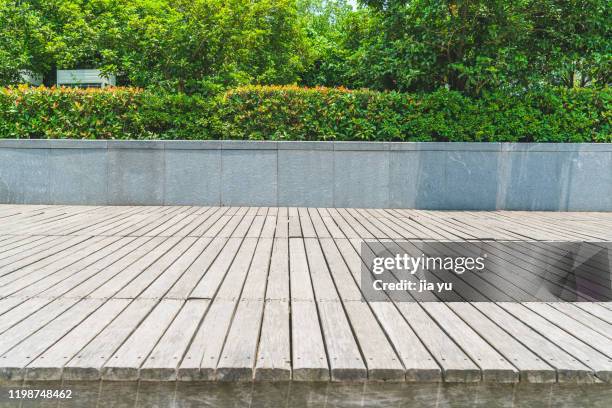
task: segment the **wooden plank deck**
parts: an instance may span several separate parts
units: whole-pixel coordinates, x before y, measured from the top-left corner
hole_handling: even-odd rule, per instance
[[[482,212],[448,212],[376,209],[205,207],[113,207],[0,205],[0,380],[67,380],[264,381],[519,382],[547,383],[560,382],[598,383],[612,381],[612,302],[515,302],[516,297],[536,297],[530,288],[530,266],[551,264],[561,253],[538,241],[612,241],[612,213]],[[410,303],[392,296],[385,302],[364,302],[360,285],[361,266],[364,261],[362,242],[380,243],[390,255],[400,250],[417,255],[424,249],[447,243],[517,241],[516,247],[492,253],[490,278],[428,274],[432,281],[450,279],[481,302],[457,302],[462,296],[453,295],[434,303],[419,301],[436,300],[436,295],[426,292]],[[586,278],[595,280],[600,264],[588,268]],[[560,269],[568,269],[572,264],[561,262]],[[509,282],[511,290],[499,289]]]

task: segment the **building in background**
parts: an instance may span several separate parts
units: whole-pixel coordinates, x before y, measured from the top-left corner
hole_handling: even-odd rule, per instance
[[[21,83],[23,83],[35,86],[40,86],[43,82],[43,76],[40,74],[38,74],[28,70],[20,70],[19,72],[21,79]]]
[[[57,70],[57,77],[56,82],[57,86],[67,86],[89,88],[104,88],[107,86],[115,86],[116,82],[116,77],[112,75],[105,76],[99,69],[77,69],[75,70]]]

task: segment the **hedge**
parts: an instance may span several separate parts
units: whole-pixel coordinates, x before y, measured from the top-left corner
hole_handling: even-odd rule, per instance
[[[67,138],[90,139],[192,139],[207,138],[209,132],[201,132],[208,127],[206,109],[210,102],[201,98],[179,94],[160,94],[147,92],[137,88],[88,89],[70,88],[32,88],[21,86],[17,88],[7,88],[0,90],[0,138]]]
[[[561,88],[534,90],[517,96],[501,92],[474,99],[444,89],[430,94],[413,94],[325,88],[301,88],[293,86],[249,86],[228,91],[215,97],[205,97],[159,93],[132,88],[94,89],[17,87],[0,90],[0,138],[161,139],[345,140],[382,141],[502,141],[525,142],[612,142],[610,123],[611,114],[610,89],[567,89]]]

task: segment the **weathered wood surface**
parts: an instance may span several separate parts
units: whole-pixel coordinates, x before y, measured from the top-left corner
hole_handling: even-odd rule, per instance
[[[540,241],[612,241],[612,213],[482,212],[448,212],[346,208],[141,207],[30,206],[0,205],[0,380],[113,380],[312,381],[589,382],[612,380],[612,303],[514,302],[514,298],[534,296],[529,266],[550,264],[562,254],[554,248],[544,247]],[[443,241],[466,242],[509,240],[521,243],[491,258],[492,275],[485,279],[473,276],[452,277],[427,272],[432,281],[448,278],[483,302],[462,302],[458,294],[441,300],[429,291],[415,297],[390,297],[384,302],[364,302],[359,279],[365,254],[360,246],[365,241],[380,243],[389,254],[399,249],[415,255]],[[587,269],[587,279],[606,266],[597,262]],[[561,261],[561,269],[572,267],[567,261]],[[476,288],[487,288],[481,295]],[[510,283],[503,291],[499,285]]]

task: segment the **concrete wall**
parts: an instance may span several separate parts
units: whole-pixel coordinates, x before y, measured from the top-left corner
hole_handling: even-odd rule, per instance
[[[178,141],[0,140],[0,203],[40,204],[181,205],[214,205],[368,207],[473,210],[511,209],[515,210],[612,211],[612,144],[537,144],[316,142]]]

